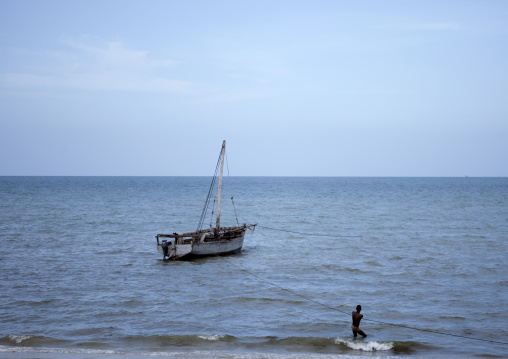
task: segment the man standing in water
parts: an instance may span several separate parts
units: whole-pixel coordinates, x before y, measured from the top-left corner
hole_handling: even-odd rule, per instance
[[[356,313],[354,310],[352,313],[352,323],[351,328],[353,332],[355,338],[356,338],[358,333],[364,337],[368,336],[360,329],[359,328],[360,322],[364,315],[360,314],[361,309],[362,309],[360,305],[357,305],[356,309]]]

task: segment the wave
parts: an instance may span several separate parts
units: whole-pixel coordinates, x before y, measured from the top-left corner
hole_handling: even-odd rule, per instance
[[[395,343],[391,342],[382,343],[375,341],[358,341],[352,340],[336,339],[335,343],[344,345],[351,349],[355,350],[366,351],[370,352],[373,351],[387,351],[393,349]]]
[[[24,347],[14,348],[6,346],[0,345],[0,353],[34,353],[55,354],[59,354],[59,358],[63,355],[68,354],[70,358],[75,358],[75,354],[96,355],[105,355],[120,354],[128,355],[128,353],[119,351],[112,350],[96,349],[81,349],[59,348],[49,348],[44,347],[40,348],[30,347]],[[65,358],[65,356],[62,357]]]
[[[122,359],[120,358],[138,359],[156,357],[160,358],[219,359],[302,359],[356,359],[365,357],[357,354],[333,354],[311,353],[293,353],[257,351],[198,350],[184,351],[168,351],[136,352],[115,350],[93,349],[69,349],[47,348],[20,348],[14,350],[0,345],[0,353],[13,353],[28,354],[35,356],[34,354],[46,354],[42,357],[50,357],[55,356],[61,359],[87,359],[91,357],[99,358]],[[382,355],[378,356],[372,355],[368,355],[368,359],[385,359],[396,358],[396,356],[390,356]]]
[[[336,339],[335,343],[344,345],[354,350],[359,350],[367,352],[378,351],[386,351],[394,348],[392,342],[381,343],[377,342],[359,341],[354,340]]]
[[[225,335],[198,335],[198,338],[206,340],[215,341],[225,338]]]
[[[13,334],[8,335],[8,336],[0,338],[0,344],[6,345],[10,347],[27,347],[34,346],[32,347],[43,346],[60,346],[69,344],[71,342],[64,340],[51,338],[42,336],[33,335]]]
[[[335,343],[343,345],[355,351],[368,352],[388,352],[399,354],[409,354],[413,353],[418,350],[429,350],[436,349],[431,346],[416,342],[413,341],[397,342],[398,341],[388,342],[368,341],[363,339],[358,340],[354,340],[342,339],[338,338]]]
[[[142,352],[151,356],[161,353],[168,355],[177,351],[193,351],[214,352],[218,351],[250,353],[257,352],[275,353],[288,352],[297,355],[321,353],[321,355],[330,354],[342,355],[366,352],[382,352],[386,354],[409,354],[419,349],[425,349],[424,345],[414,342],[386,342],[323,337],[260,337],[240,338],[225,334],[170,335],[130,336],[116,339],[114,347],[111,343],[93,341],[87,342],[76,342],[39,336],[23,335],[11,335],[7,337],[0,338],[0,352],[24,352],[28,351],[39,352],[105,354],[113,354],[123,355],[121,351],[115,350],[115,347],[129,348],[138,353]]]
[[[14,342],[17,344],[19,344],[31,338],[32,338],[32,336],[26,335],[9,335],[9,340]]]

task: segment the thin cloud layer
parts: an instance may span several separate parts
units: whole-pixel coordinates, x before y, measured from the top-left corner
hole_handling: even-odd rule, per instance
[[[192,95],[197,92],[192,82],[173,78],[175,64],[172,60],[163,59],[152,60],[149,56],[148,52],[129,48],[119,41],[112,42],[86,37],[75,39],[67,39],[63,42],[66,47],[59,51],[39,51],[30,55],[38,60],[37,65],[31,68],[19,69],[26,71],[18,72],[4,73],[0,75],[0,85],[5,88],[13,87],[17,88],[38,89],[43,88],[64,90],[68,88],[79,89],[91,91],[129,91],[152,92],[164,92],[176,94]]]
[[[501,153],[507,153],[508,48],[506,44],[508,2],[427,1],[345,2],[322,0],[311,2],[278,1],[232,2],[227,1],[191,3],[153,0],[149,5],[121,0],[74,2],[52,0],[30,2],[30,12],[21,2],[3,2],[0,7],[0,174],[140,175],[207,175],[208,153],[225,139],[232,150],[230,160],[237,163],[235,175],[414,176],[508,175],[508,168]]]

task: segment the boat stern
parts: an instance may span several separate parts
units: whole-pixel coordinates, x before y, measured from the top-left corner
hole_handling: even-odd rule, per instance
[[[163,255],[163,259],[178,259],[192,252],[192,243],[177,244],[177,239],[170,240],[166,239],[159,240],[160,235],[156,236],[157,242],[157,249],[159,253]]]

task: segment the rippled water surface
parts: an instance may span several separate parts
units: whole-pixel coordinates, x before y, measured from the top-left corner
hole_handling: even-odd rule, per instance
[[[0,356],[16,358],[156,356],[202,358],[329,358],[410,356],[415,357],[456,356],[504,357],[508,352],[508,273],[506,257],[508,250],[508,178],[307,178],[233,177],[224,179],[222,224],[259,222],[256,231],[247,233],[243,251],[238,255],[183,261],[163,261],[155,247],[155,234],[196,230],[211,179],[204,177],[0,177]],[[363,308],[362,329],[370,336],[354,341],[350,327],[351,312],[359,303]],[[210,214],[205,224],[215,223]]]

